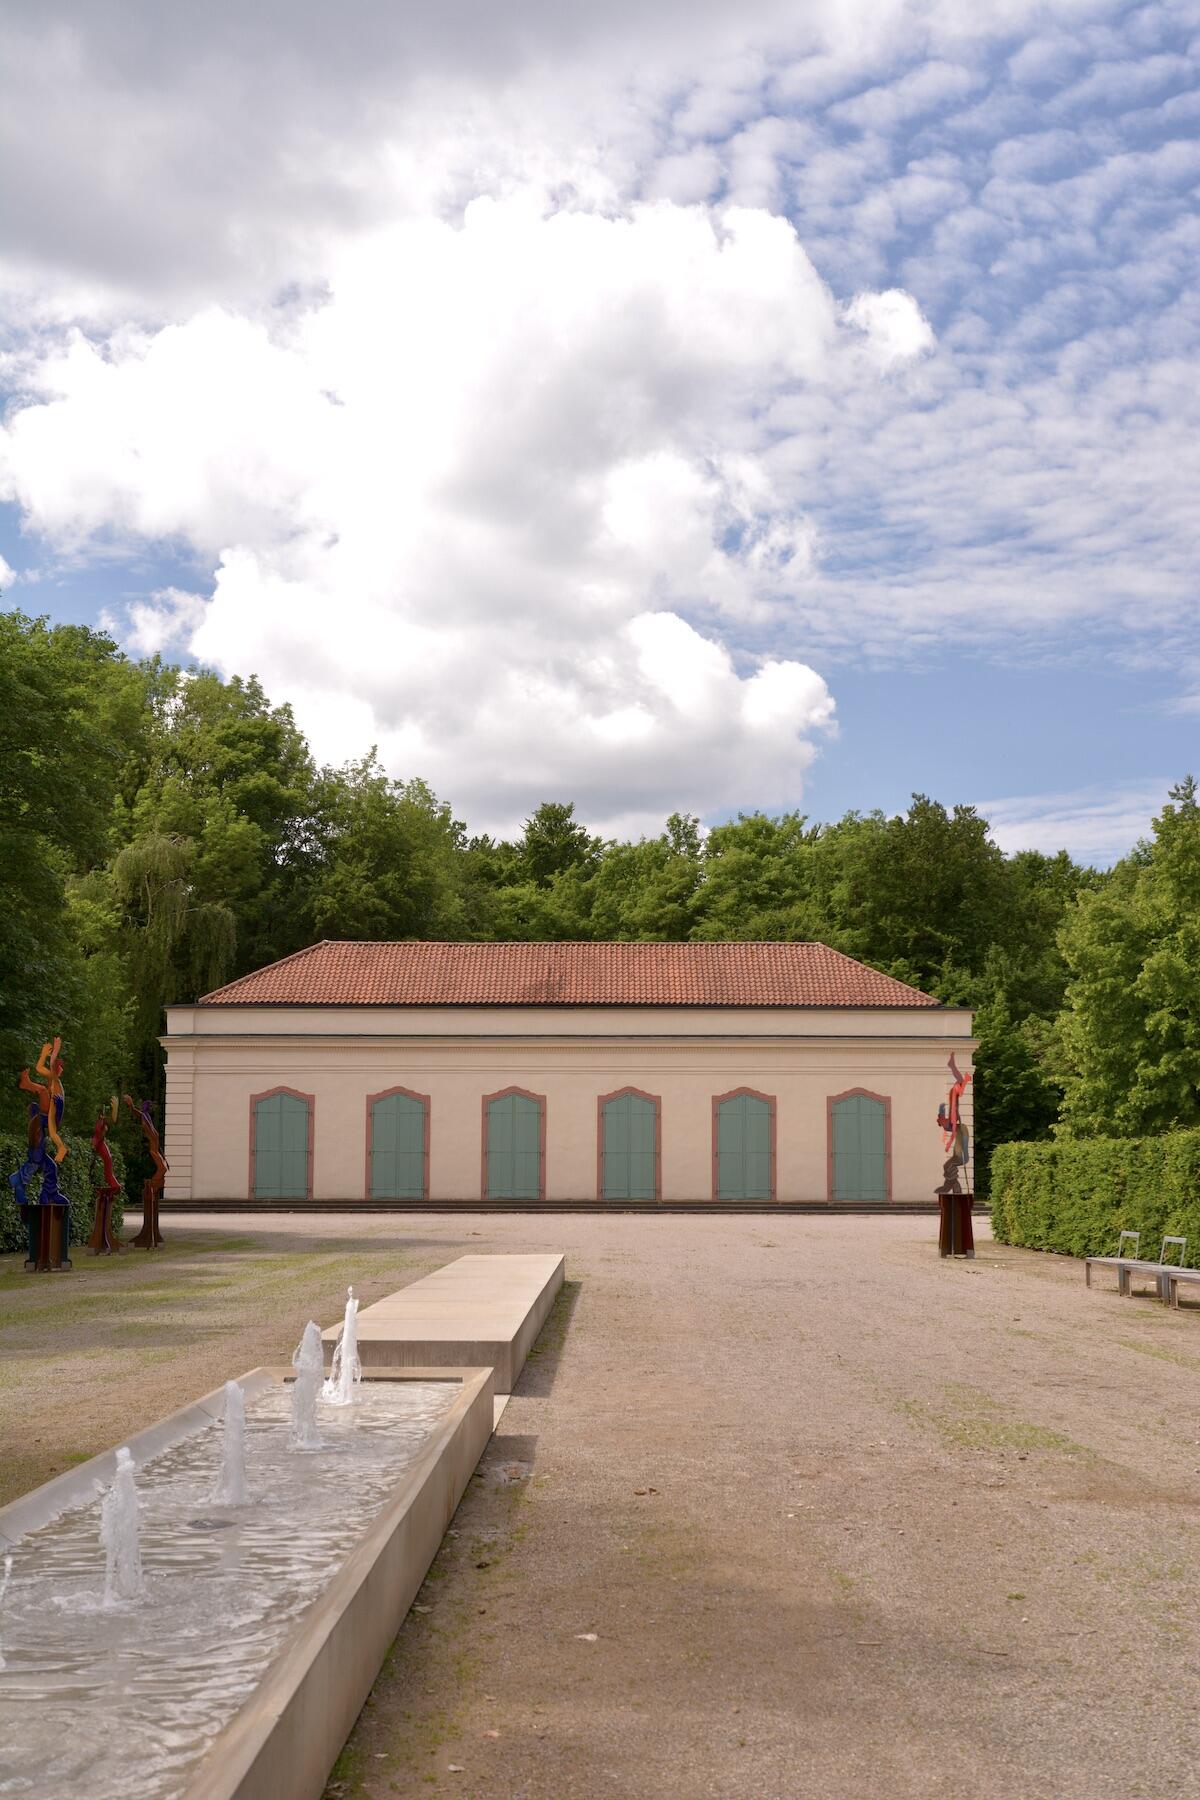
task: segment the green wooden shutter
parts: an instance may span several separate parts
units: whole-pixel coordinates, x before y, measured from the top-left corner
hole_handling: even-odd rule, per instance
[[[308,1193],[309,1102],[290,1094],[279,1093],[255,1102],[255,1147],[254,1192],[257,1199],[305,1199]]]
[[[834,1103],[832,1109],[833,1199],[846,1202],[883,1200],[887,1198],[886,1107],[884,1101],[864,1095],[851,1095]]]
[[[405,1094],[392,1094],[375,1101],[372,1107],[371,1162],[371,1197],[382,1199],[424,1199],[425,1169],[426,1108],[423,1102]]]
[[[507,1094],[488,1102],[487,1162],[487,1190],[489,1199],[540,1199],[541,1133],[541,1109],[537,1102],[519,1094]]]
[[[743,1094],[719,1101],[717,1128],[717,1195],[719,1199],[746,1200],[771,1198],[771,1104],[755,1096]]]
[[[654,1199],[656,1195],[656,1167],[657,1109],[654,1102],[636,1094],[622,1094],[606,1101],[603,1108],[603,1195],[605,1199]]]

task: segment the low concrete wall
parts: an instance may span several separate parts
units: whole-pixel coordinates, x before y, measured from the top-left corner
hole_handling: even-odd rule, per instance
[[[494,1369],[496,1393],[511,1394],[527,1355],[548,1316],[564,1280],[564,1257],[560,1254],[465,1256],[362,1310],[358,1317],[358,1346],[364,1372],[385,1368],[489,1365]],[[327,1360],[331,1357],[340,1326],[323,1332]]]
[[[461,1388],[448,1412],[437,1423],[420,1458],[403,1477],[354,1550],[302,1616],[295,1632],[268,1666],[255,1691],[218,1734],[179,1800],[320,1800],[330,1772],[427,1571],[494,1427],[494,1385],[491,1367],[370,1370],[367,1379],[454,1382]],[[94,1497],[94,1481],[112,1481],[117,1452],[109,1450],[0,1509],[0,1553],[20,1537]],[[139,1465],[224,1415],[223,1387],[125,1440]],[[292,1368],[256,1368],[238,1379],[247,1396],[294,1377]]]
[[[218,1736],[180,1800],[320,1800],[328,1776],[369,1693],[386,1654],[420,1586],[493,1429],[492,1369],[442,1369],[371,1372],[370,1379],[461,1381],[462,1393],[433,1433],[424,1452],[324,1591],[305,1612],[297,1632],[270,1665],[257,1689]]]

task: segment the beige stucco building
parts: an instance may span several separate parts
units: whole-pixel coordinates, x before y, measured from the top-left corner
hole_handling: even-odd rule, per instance
[[[515,1202],[931,1202],[946,1156],[935,1117],[951,1083],[947,1059],[971,1071],[972,1017],[818,944],[387,944],[321,943],[167,1014],[166,1126],[167,1202],[314,1203]],[[961,1107],[971,1124],[971,1088]]]

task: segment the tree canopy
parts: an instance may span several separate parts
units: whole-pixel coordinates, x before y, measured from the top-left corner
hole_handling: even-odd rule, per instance
[[[1200,804],[1191,778],[1172,791],[1149,840],[1107,875],[1039,852],[1002,853],[975,808],[916,794],[903,814],[854,813],[820,824],[795,811],[744,813],[705,832],[694,815],[672,813],[659,834],[628,843],[594,836],[566,797],[543,799],[512,841],[473,836],[415,771],[393,780],[371,749],[342,768],[318,768],[288,706],[274,706],[257,683],[125,657],[105,634],[7,612],[0,622],[0,1065],[16,1072],[55,1031],[67,1041],[73,1095],[86,1113],[119,1085],[160,1092],[162,1009],[323,937],[606,940],[818,939],[977,1014],[981,1173],[991,1146],[1013,1137],[1153,1130],[1200,1122]]]

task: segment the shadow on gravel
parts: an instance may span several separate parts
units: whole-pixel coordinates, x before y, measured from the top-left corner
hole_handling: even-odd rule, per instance
[[[552,1392],[567,1335],[582,1286],[581,1281],[565,1281],[537,1341],[529,1352],[527,1360],[514,1390],[515,1394],[524,1397],[546,1397]]]
[[[505,1433],[502,1420],[501,1425],[490,1440],[481,1459],[474,1479],[481,1480],[485,1485],[503,1487],[517,1486],[533,1473],[539,1436],[535,1433]]]

